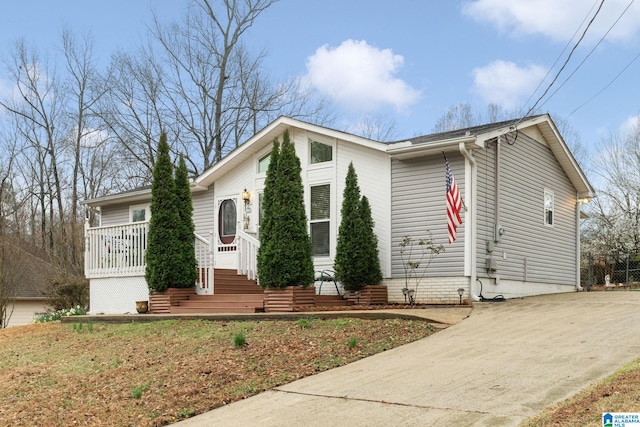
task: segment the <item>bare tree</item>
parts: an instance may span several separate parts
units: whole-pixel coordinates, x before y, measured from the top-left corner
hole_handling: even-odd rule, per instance
[[[599,252],[640,253],[640,126],[636,126],[632,131],[627,134],[614,133],[600,143],[600,152],[597,156],[593,169],[596,176],[598,198],[587,206],[589,218],[586,222],[583,235],[585,243],[590,251]]]
[[[20,281],[23,273],[26,269],[21,254],[16,251],[12,242],[19,234],[19,225],[11,220],[20,209],[20,204],[13,186],[13,172],[14,164],[17,158],[18,147],[15,140],[6,139],[4,144],[0,145],[0,157],[1,161],[0,174],[0,328],[6,327],[12,315]]]
[[[182,151],[186,154],[199,153],[199,164],[190,159],[191,166],[195,167],[195,172],[200,172],[221,159],[236,143],[230,140],[234,134],[239,110],[250,108],[237,102],[248,99],[243,94],[242,82],[243,72],[257,70],[261,56],[252,57],[244,52],[241,41],[243,34],[252,26],[259,15],[277,0],[196,0],[191,3],[182,22],[165,25],[155,16],[151,32],[162,48],[165,71],[163,84],[170,108],[178,113],[176,124],[186,131],[181,134]]]
[[[483,124],[497,122],[517,118],[518,114],[515,110],[509,111],[505,110],[497,104],[489,104],[486,108],[486,112],[475,110],[467,103],[463,103],[450,107],[445,114],[438,119],[431,131],[437,133],[444,132],[471,127]]]
[[[366,138],[382,142],[388,142],[397,138],[398,134],[397,125],[395,120],[393,117],[380,114],[381,115],[367,115],[350,128],[346,129],[347,131]]]
[[[45,178],[41,188],[41,218],[44,229],[48,231],[48,249],[53,252],[56,230],[60,235],[63,247],[66,241],[64,206],[64,181],[63,170],[60,166],[59,161],[66,120],[64,107],[65,93],[57,80],[55,68],[48,66],[47,58],[41,57],[36,48],[29,48],[24,40],[20,40],[15,45],[11,54],[5,63],[14,84],[15,92],[10,100],[0,100],[0,105],[13,115],[22,136],[30,147],[31,154],[37,161],[35,173]],[[48,218],[45,217],[45,199],[48,199]]]
[[[149,45],[133,53],[121,51],[112,56],[110,69],[103,83],[108,92],[100,101],[93,112],[100,117],[108,131],[124,149],[124,155],[138,162],[138,167],[131,171],[133,182],[149,182],[156,157],[155,148],[156,141],[162,132],[172,133],[167,121],[173,120],[171,111],[164,106],[163,88],[164,72],[153,53]],[[177,135],[171,134],[171,139],[176,141]]]
[[[65,28],[62,33],[62,43],[66,69],[65,89],[68,96],[68,102],[65,106],[69,122],[68,135],[65,148],[70,162],[71,175],[70,211],[68,221],[70,235],[68,248],[70,264],[80,273],[82,266],[82,247],[81,232],[83,222],[78,213],[80,193],[79,187],[81,174],[85,171],[81,164],[84,159],[83,153],[88,147],[87,141],[91,139],[92,134],[99,132],[99,124],[91,112],[105,92],[104,86],[100,84],[100,79],[97,71],[93,54],[93,40],[90,35],[86,35],[79,41],[69,29]]]

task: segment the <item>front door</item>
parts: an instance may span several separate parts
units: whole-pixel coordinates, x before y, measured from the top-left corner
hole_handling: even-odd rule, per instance
[[[238,197],[229,197],[227,198],[220,198],[216,200],[216,243],[214,259],[215,268],[237,269],[237,259],[236,232],[239,222],[238,201]]]

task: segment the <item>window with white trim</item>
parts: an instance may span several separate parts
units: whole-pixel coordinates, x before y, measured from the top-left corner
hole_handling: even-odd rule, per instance
[[[310,204],[311,208],[310,217],[310,232],[312,244],[312,256],[330,256],[330,184],[310,186]]]
[[[308,140],[310,141],[310,164],[316,164],[321,163],[328,162],[332,161],[332,154],[333,146],[325,144],[312,140]]]
[[[547,226],[554,226],[554,193],[548,190],[544,190],[544,224]]]
[[[270,152],[258,160],[258,173],[266,173],[267,170],[270,163],[270,157],[271,153]]]
[[[147,204],[133,205],[129,207],[129,217],[131,223],[148,221],[150,218],[150,203],[145,203]]]

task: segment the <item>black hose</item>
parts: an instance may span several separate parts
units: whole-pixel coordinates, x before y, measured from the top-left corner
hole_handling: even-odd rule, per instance
[[[485,302],[502,302],[506,301],[506,298],[502,295],[497,295],[492,298],[487,298],[483,297],[482,292],[483,285],[481,280],[478,278],[476,279],[480,284],[480,288],[479,297],[480,301]]]

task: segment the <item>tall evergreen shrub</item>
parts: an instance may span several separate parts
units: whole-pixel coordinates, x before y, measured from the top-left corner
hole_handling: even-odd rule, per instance
[[[151,191],[151,216],[147,240],[145,277],[150,291],[163,291],[179,282],[179,272],[174,268],[174,264],[180,256],[177,230],[180,219],[177,207],[177,203],[173,173],[173,167],[170,157],[166,134],[163,133],[160,138],[156,163],[154,167]]]
[[[300,159],[296,156],[294,145],[290,140],[288,131],[285,131],[281,148],[277,156],[277,165],[274,166],[273,152],[268,171],[272,172],[265,183],[265,191],[263,198],[265,205],[264,218],[267,222],[267,232],[272,236],[266,236],[266,248],[262,248],[263,241],[261,229],[261,251],[259,255],[260,264],[258,269],[259,281],[263,287],[272,287],[283,288],[289,286],[299,286],[306,287],[313,282],[314,275],[312,255],[312,245],[307,229],[307,221],[304,204],[304,191],[302,183]]]
[[[277,275],[274,270],[275,268],[274,253],[275,249],[274,244],[277,240],[277,236],[274,232],[274,225],[275,213],[279,208],[275,194],[277,194],[276,187],[277,168],[279,160],[280,146],[277,139],[274,141],[266,174],[265,184],[262,201],[262,207],[263,213],[259,233],[260,245],[257,257],[257,264],[259,280],[260,285],[264,288],[273,288],[277,287]]]
[[[339,227],[338,238],[334,263],[334,269],[336,273],[336,279],[341,282],[344,288],[349,291],[356,291],[367,285],[378,284],[381,279],[377,245],[377,238],[373,231],[373,223],[370,206],[366,198],[360,199],[360,191],[354,166],[350,162],[345,182],[341,212],[341,223]]]
[[[365,285],[378,285],[382,279],[381,267],[380,266],[378,246],[378,238],[374,231],[374,222],[372,216],[371,208],[367,197],[363,195],[360,200],[359,211],[363,225],[362,235],[363,245],[363,258],[362,260],[364,272],[363,280]]]
[[[180,247],[180,257],[176,260],[175,269],[178,270],[178,280],[173,287],[184,288],[194,287],[197,277],[197,262],[195,254],[194,237],[195,228],[193,220],[193,207],[187,168],[182,154],[175,172],[175,180],[177,208],[180,220],[178,226],[177,233],[177,237]]]

